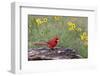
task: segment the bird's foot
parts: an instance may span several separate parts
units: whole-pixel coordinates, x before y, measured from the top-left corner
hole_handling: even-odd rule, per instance
[[[55,50],[55,48],[51,48],[51,50]]]
[[[50,48],[49,51],[53,51],[57,49],[54,48]]]

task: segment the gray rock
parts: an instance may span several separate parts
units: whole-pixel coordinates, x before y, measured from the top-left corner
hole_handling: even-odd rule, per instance
[[[36,60],[51,60],[64,59],[79,59],[83,57],[79,55],[75,49],[69,48],[63,48],[57,47],[53,49],[46,48],[40,47],[42,48],[30,48],[28,51],[28,59],[29,61]]]

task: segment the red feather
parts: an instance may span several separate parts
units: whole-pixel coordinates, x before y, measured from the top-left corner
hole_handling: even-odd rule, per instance
[[[56,47],[59,41],[59,39],[60,38],[56,37],[52,39],[47,42],[48,46],[48,47],[52,49],[52,48]]]

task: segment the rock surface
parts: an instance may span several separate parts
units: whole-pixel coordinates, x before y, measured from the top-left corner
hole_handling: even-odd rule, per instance
[[[28,50],[28,59],[29,61],[38,60],[49,60],[62,59],[78,59],[82,58],[76,51],[76,50],[69,48],[60,48],[58,47],[53,49],[45,48],[32,48]]]

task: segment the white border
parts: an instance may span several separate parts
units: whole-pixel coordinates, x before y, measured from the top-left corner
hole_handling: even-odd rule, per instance
[[[29,72],[43,72],[59,70],[63,70],[79,68],[86,68],[93,67],[95,64],[95,60],[96,56],[94,55],[96,55],[94,51],[95,49],[93,48],[95,43],[96,28],[94,27],[95,23],[95,11],[96,11],[95,9],[74,7],[69,7],[69,6],[66,8],[61,8],[45,7],[42,5],[40,5],[40,7],[33,6],[33,4],[21,3],[12,3],[12,17],[13,15],[12,20],[12,48],[13,46],[12,51],[12,72],[16,73]],[[89,30],[88,28],[89,38],[89,58],[87,59],[82,59],[68,60],[65,59],[63,60],[44,61],[38,61],[28,62],[27,59],[27,46],[26,48],[27,44],[27,14],[31,14],[54,15],[73,16],[71,15],[76,16],[88,16],[89,20],[88,26]],[[14,9],[15,7],[15,11]]]

